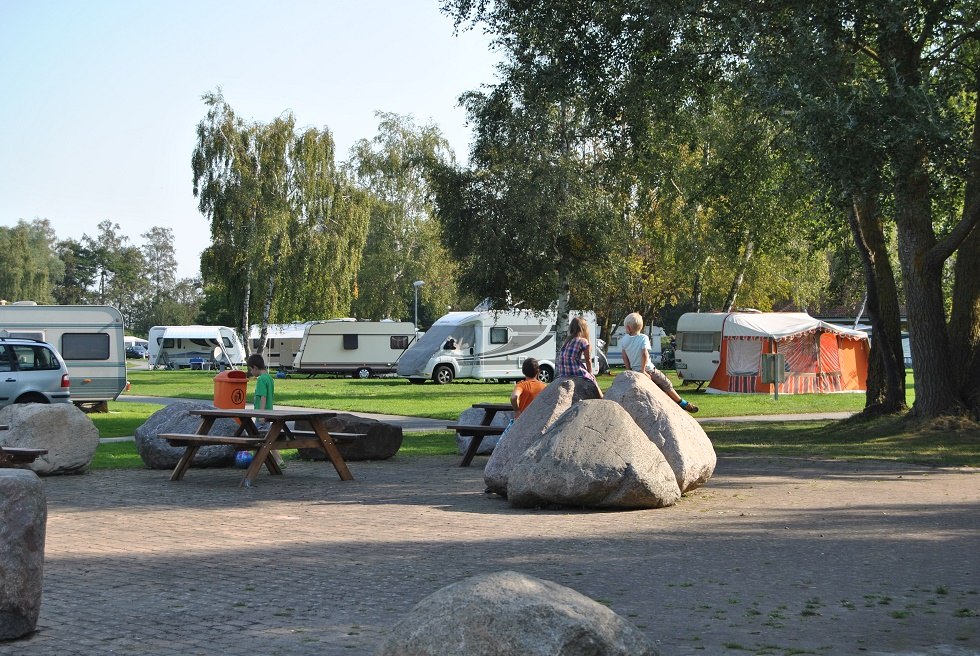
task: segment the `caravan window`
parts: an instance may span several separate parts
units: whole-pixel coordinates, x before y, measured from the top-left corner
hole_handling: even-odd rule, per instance
[[[158,337],[158,343],[162,343],[163,348],[170,349],[174,348],[175,344],[173,338],[165,338],[161,340]]]
[[[508,328],[504,327],[491,327],[489,338],[490,344],[504,344],[508,343]]]
[[[64,360],[68,361],[77,360],[108,360],[110,356],[110,337],[108,333],[64,333],[61,338],[60,352]]]
[[[721,336],[720,332],[684,332],[678,334],[677,342],[679,350],[690,352],[711,352],[720,350],[720,340]]]
[[[409,336],[405,335],[395,335],[390,337],[390,348],[394,350],[404,350],[408,348],[409,344]]]
[[[358,349],[358,334],[343,334],[343,350],[354,350]]]
[[[223,344],[226,349],[231,349],[233,346],[232,342],[229,337],[223,336],[222,335],[222,340]]]

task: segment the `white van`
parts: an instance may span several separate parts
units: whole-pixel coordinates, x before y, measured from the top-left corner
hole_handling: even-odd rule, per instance
[[[539,359],[541,381],[550,382],[554,377],[557,350],[555,312],[536,313],[528,311],[495,311],[451,312],[435,322],[418,342],[402,357],[397,370],[398,375],[407,378],[413,383],[420,384],[430,379],[440,384],[446,384],[457,378],[496,379],[523,380],[522,365],[528,357]],[[570,316],[582,316],[588,321],[593,355],[593,371],[598,371],[597,327],[594,312],[571,312]]]
[[[313,375],[321,373],[351,375],[364,379],[381,374],[394,373],[403,354],[416,342],[417,336],[414,324],[410,322],[383,321],[375,322],[350,319],[337,319],[313,322],[307,327],[300,346],[292,364],[292,371]]]
[[[13,338],[35,339],[50,343],[57,349],[68,367],[71,399],[75,404],[101,404],[117,398],[126,388],[127,382],[123,319],[119,311],[112,306],[84,305],[39,305],[33,302],[18,302],[0,307],[0,335]]]
[[[622,352],[619,342],[620,338],[627,335],[626,326],[620,325],[614,328],[605,348],[605,355],[609,366],[623,367]],[[662,360],[662,339],[665,335],[663,328],[658,326],[644,326],[642,333],[647,335],[650,341],[650,360],[654,365],[660,367]]]
[[[191,326],[153,326],[149,332],[149,366],[154,367],[175,369],[191,367],[195,363],[207,363],[219,367],[235,367],[245,364],[245,350],[237,334],[231,327],[219,326],[189,325]]]
[[[721,360],[722,328],[729,313],[692,313],[684,313],[678,320],[676,336],[675,365],[677,376],[686,382],[700,382],[710,381],[717,369]]]

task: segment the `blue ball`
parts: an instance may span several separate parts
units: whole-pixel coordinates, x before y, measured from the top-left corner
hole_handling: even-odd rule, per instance
[[[242,469],[246,468],[250,465],[252,461],[254,456],[253,452],[249,451],[238,451],[235,456],[235,466]]]

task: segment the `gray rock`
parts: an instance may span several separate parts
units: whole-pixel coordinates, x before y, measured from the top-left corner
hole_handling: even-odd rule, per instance
[[[160,433],[178,433],[193,434],[197,432],[201,422],[201,417],[188,414],[188,410],[202,408],[213,408],[213,404],[203,401],[181,401],[164,407],[153,414],[135,432],[135,440],[138,453],[148,468],[155,469],[173,469],[185,451],[185,447],[173,447],[165,440],[158,437]],[[191,463],[191,467],[225,467],[234,465],[236,447],[227,445],[209,445],[200,447]],[[231,436],[238,430],[239,424],[231,419],[217,419],[209,434]]]
[[[675,403],[646,376],[632,371],[627,371],[618,375],[606,393],[605,398],[620,403],[647,436],[662,452],[673,470],[682,493],[693,490],[705,484],[712,475],[717,462],[717,457],[710,440],[705,432],[694,418]]]
[[[628,622],[604,606],[567,587],[512,571],[504,571],[471,577],[443,588],[419,602],[395,626],[376,654],[380,656],[655,656],[656,652],[649,638]]]
[[[363,433],[367,436],[348,442],[340,441],[337,446],[345,461],[372,460],[382,460],[391,458],[397,453],[403,443],[403,432],[401,427],[376,420],[345,413],[338,413],[337,416],[326,420],[326,427],[330,432]],[[326,455],[321,449],[298,449],[301,458],[309,460],[326,460]],[[297,430],[313,430],[307,422],[297,422]]]
[[[468,408],[460,414],[456,423],[466,425],[481,425],[486,412],[480,408]],[[501,436],[485,436],[477,450],[477,455],[486,455],[492,453]],[[513,411],[497,411],[489,425],[505,427],[513,418]],[[458,452],[463,455],[469,446],[472,436],[457,434],[455,438]]]
[[[0,471],[0,640],[10,640],[22,637],[34,631],[41,607],[44,552],[47,509],[43,484],[35,473],[25,470],[3,467]]]
[[[542,438],[522,454],[511,470],[506,496],[513,506],[526,507],[558,505],[599,508],[658,508],[675,504],[681,495],[672,470],[661,452],[651,442],[622,407],[612,400],[586,400],[571,407],[546,431]]]
[[[537,441],[549,426],[563,413],[574,404],[582,400],[599,398],[599,392],[592,382],[583,378],[560,378],[555,380],[544,389],[513,424],[504,439],[499,441],[485,467],[484,478],[487,487],[490,491],[503,495],[507,495],[507,482],[511,468],[524,451]]]
[[[69,474],[82,473],[88,469],[99,443],[99,431],[87,415],[72,404],[42,404],[33,403],[8,405],[0,410],[0,424],[8,424],[11,430],[0,432],[0,443],[13,447],[47,449],[47,454],[24,466],[40,475]]]

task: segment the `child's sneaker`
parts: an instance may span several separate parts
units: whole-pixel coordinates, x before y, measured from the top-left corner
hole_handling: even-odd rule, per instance
[[[699,410],[698,406],[684,399],[682,399],[679,404],[683,409],[690,413],[697,413]]]

